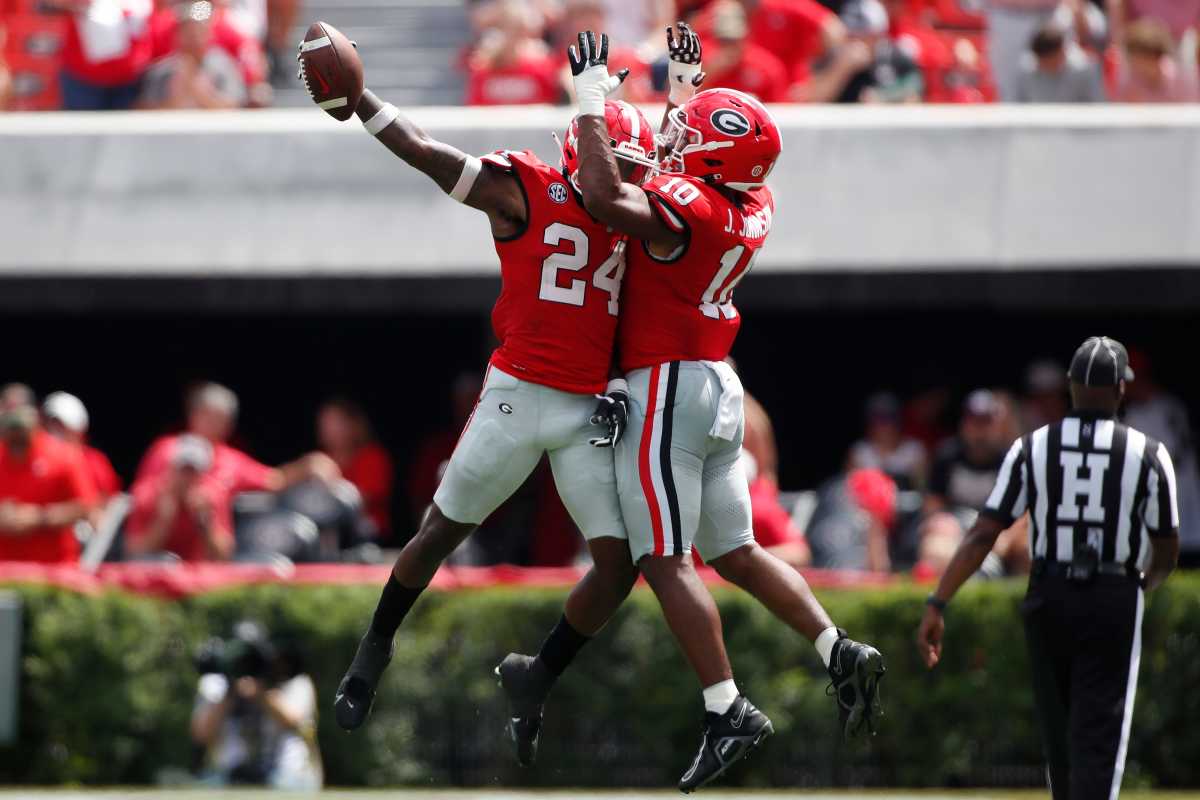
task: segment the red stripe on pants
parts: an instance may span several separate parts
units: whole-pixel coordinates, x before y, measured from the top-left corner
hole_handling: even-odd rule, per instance
[[[660,556],[664,553],[664,536],[660,508],[654,487],[651,471],[651,446],[656,410],[661,366],[654,366],[651,371],[649,379],[649,388],[644,425],[640,445],[638,465],[641,484],[648,504],[654,544],[653,555]]]

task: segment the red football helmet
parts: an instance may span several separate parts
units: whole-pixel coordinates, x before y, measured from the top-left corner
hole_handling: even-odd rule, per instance
[[[745,191],[763,186],[781,151],[782,141],[780,131],[764,105],[752,96],[732,89],[718,88],[700,92],[668,115],[668,127],[661,140],[664,153],[663,171],[682,173],[737,190]]]
[[[628,181],[641,185],[659,165],[655,157],[656,153],[653,130],[644,116],[637,108],[624,101],[607,100],[605,106],[605,114],[611,145],[617,158],[631,162],[637,166]],[[579,165],[579,156],[577,144],[578,134],[578,118],[576,117],[567,128],[565,142],[561,143],[562,155],[561,163],[572,183],[578,188],[576,176]]]

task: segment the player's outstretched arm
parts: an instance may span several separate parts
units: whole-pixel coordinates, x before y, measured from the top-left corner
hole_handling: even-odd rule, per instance
[[[573,45],[568,52],[579,108],[579,183],[585,206],[595,218],[620,232],[670,249],[681,243],[681,237],[667,226],[652,208],[646,195],[638,186],[622,181],[616,158],[612,150],[605,117],[605,99],[624,79],[627,69],[611,77],[607,69],[608,37],[602,34],[598,46],[595,33],[588,31],[578,35],[578,49]]]
[[[435,140],[393,106],[382,101],[369,90],[364,91],[355,111],[365,128],[399,158],[427,175],[445,192],[458,201],[487,213],[492,220],[494,230],[499,226],[521,227],[527,214],[524,198],[516,179],[512,175],[483,168],[479,159],[464,153],[454,146]]]
[[[666,107],[660,131],[666,132],[668,114],[677,107],[683,105],[693,97],[702,84],[706,76],[702,69],[702,49],[699,35],[685,22],[681,21],[666,29],[668,56],[668,84],[669,90]]]

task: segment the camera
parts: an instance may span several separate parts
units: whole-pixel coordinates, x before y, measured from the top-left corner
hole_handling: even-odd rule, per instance
[[[243,621],[235,625],[233,636],[227,639],[213,637],[204,642],[198,649],[193,658],[194,667],[202,674],[211,673],[223,674],[231,682],[243,677],[252,677],[262,680],[274,677],[277,654],[261,625],[250,621]]]

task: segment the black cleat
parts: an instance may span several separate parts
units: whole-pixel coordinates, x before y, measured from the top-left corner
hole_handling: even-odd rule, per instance
[[[515,747],[518,763],[526,768],[536,761],[541,726],[543,705],[555,678],[537,658],[511,652],[494,671],[508,700],[510,713],[508,729]]]
[[[361,727],[369,715],[379,681],[392,656],[393,650],[393,641],[380,636],[369,629],[360,642],[355,657],[340,683],[335,696],[335,714],[338,725],[349,732]]]
[[[773,727],[769,719],[743,696],[739,696],[724,715],[706,712],[703,738],[699,752],[690,768],[681,778],[678,785],[681,792],[689,793],[720,776],[734,763],[748,755],[769,735],[773,733]]]
[[[844,734],[847,739],[856,737],[865,728],[874,736],[876,718],[883,715],[878,693],[878,686],[886,671],[881,653],[872,646],[856,642],[848,638],[844,630],[837,629],[840,637],[834,644],[828,669],[831,680],[830,690],[837,701]]]

